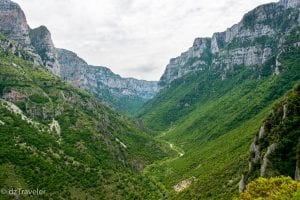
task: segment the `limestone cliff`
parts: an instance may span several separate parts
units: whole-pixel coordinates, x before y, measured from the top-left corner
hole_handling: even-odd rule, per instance
[[[228,71],[232,71],[235,66],[253,67],[257,70],[261,70],[257,67],[265,63],[273,57],[280,55],[279,49],[283,41],[283,37],[295,26],[300,24],[299,0],[282,0],[277,3],[272,3],[260,6],[246,14],[240,22],[234,25],[223,32],[213,34],[212,38],[197,38],[194,42],[193,46],[187,51],[181,54],[179,57],[171,59],[165,70],[158,84],[164,86],[169,84],[174,80],[194,71],[204,70],[210,68],[215,68],[220,75],[220,79],[226,79]],[[278,61],[273,67],[274,74],[280,74],[280,64]]]
[[[51,37],[51,34],[48,29],[44,26],[40,26],[40,27],[30,30],[30,35],[31,43],[34,47],[36,51],[40,56],[42,59],[44,66],[54,74],[59,76],[60,74],[60,67],[57,60],[56,50]]]
[[[122,111],[126,112],[130,112],[142,105],[146,101],[154,96],[158,92],[159,88],[156,81],[149,81],[139,80],[132,78],[124,78],[112,72],[109,68],[98,66],[93,66],[89,65],[82,59],[72,52],[64,49],[56,49],[58,60],[60,67],[60,74],[62,78],[79,87],[91,92],[97,96],[103,99],[114,107]]]
[[[24,46],[28,46],[31,44],[29,36],[30,29],[27,23],[25,15],[21,8],[20,9],[19,5],[9,0],[1,0],[0,3],[0,32],[4,34],[5,36],[18,42]]]

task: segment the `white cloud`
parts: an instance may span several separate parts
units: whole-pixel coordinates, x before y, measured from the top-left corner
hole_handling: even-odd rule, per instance
[[[109,67],[115,72],[126,77],[134,77],[149,80],[158,80],[163,72],[170,58],[178,56],[182,52],[186,50],[192,45],[194,38],[199,37],[211,36],[215,32],[223,31],[241,19],[244,14],[259,5],[265,3],[271,2],[273,0],[159,0],[49,0],[15,0],[22,8],[26,14],[28,23],[32,27],[36,27],[40,25],[46,25],[51,32],[54,42],[57,47],[64,48],[74,51],[90,64]]]

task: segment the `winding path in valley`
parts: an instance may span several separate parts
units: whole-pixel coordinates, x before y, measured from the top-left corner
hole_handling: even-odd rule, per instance
[[[144,174],[148,174],[151,178],[151,169],[155,168],[159,168],[162,165],[168,162],[171,162],[184,156],[185,154],[185,152],[179,147],[172,143],[165,140],[159,139],[159,141],[166,143],[170,148],[171,149],[176,152],[177,155],[172,157],[157,161],[145,167],[143,171]],[[195,178],[196,177],[192,177],[190,178],[182,181],[173,187],[176,192],[179,192],[188,187],[189,187]],[[155,180],[155,177],[152,176],[153,181],[158,182],[160,181]],[[162,189],[166,191],[166,190],[165,186],[161,185]],[[165,133],[161,134],[164,135]]]
[[[185,156],[184,155],[185,153],[184,152],[181,148],[180,150],[178,146],[177,148],[173,143],[165,142],[168,143],[171,149],[177,152],[178,156],[179,157]]]
[[[164,140],[159,140],[162,142],[166,143],[170,148],[171,149],[177,153],[178,154],[174,157],[171,157],[169,158],[157,161],[151,164],[146,166],[143,171],[144,174],[148,173],[148,172],[152,167],[156,166],[160,166],[164,164],[165,163],[173,161],[183,156],[184,156],[185,152],[180,148],[175,145],[174,144]]]

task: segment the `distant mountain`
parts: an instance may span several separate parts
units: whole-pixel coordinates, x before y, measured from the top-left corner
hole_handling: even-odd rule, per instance
[[[54,74],[61,77],[70,82],[93,93],[110,105],[123,113],[128,114],[132,113],[139,109],[143,103],[152,98],[159,90],[157,82],[153,81],[147,81],[130,78],[123,78],[120,76],[115,74],[106,68],[102,67],[93,67],[88,65],[84,60],[80,58],[74,53],[67,50],[60,49],[56,49],[52,40],[50,31],[44,26],[32,29],[28,26],[25,15],[21,8],[15,3],[9,0],[0,0],[0,33],[2,33],[8,38],[14,40],[20,44],[28,51],[35,55],[36,58],[34,59],[37,64],[42,64],[50,71]]]
[[[91,92],[118,110],[126,114],[130,114],[137,111],[146,101],[154,97],[154,96],[159,90],[157,82],[153,81],[149,81],[139,80],[132,78],[124,78],[114,73],[109,69],[105,67],[95,66],[88,65],[85,61],[72,52],[64,49],[56,49],[59,64],[61,65],[60,75],[63,79],[68,81],[79,87]]]

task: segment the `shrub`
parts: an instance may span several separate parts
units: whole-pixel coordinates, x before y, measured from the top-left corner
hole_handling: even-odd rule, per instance
[[[256,180],[249,183],[246,190],[240,194],[239,200],[260,200],[264,199],[273,200],[285,200],[289,199],[296,198],[299,196],[300,190],[300,183],[291,179],[290,177],[285,177],[281,176],[283,177],[277,177],[266,179],[268,178],[263,178],[261,177]]]

